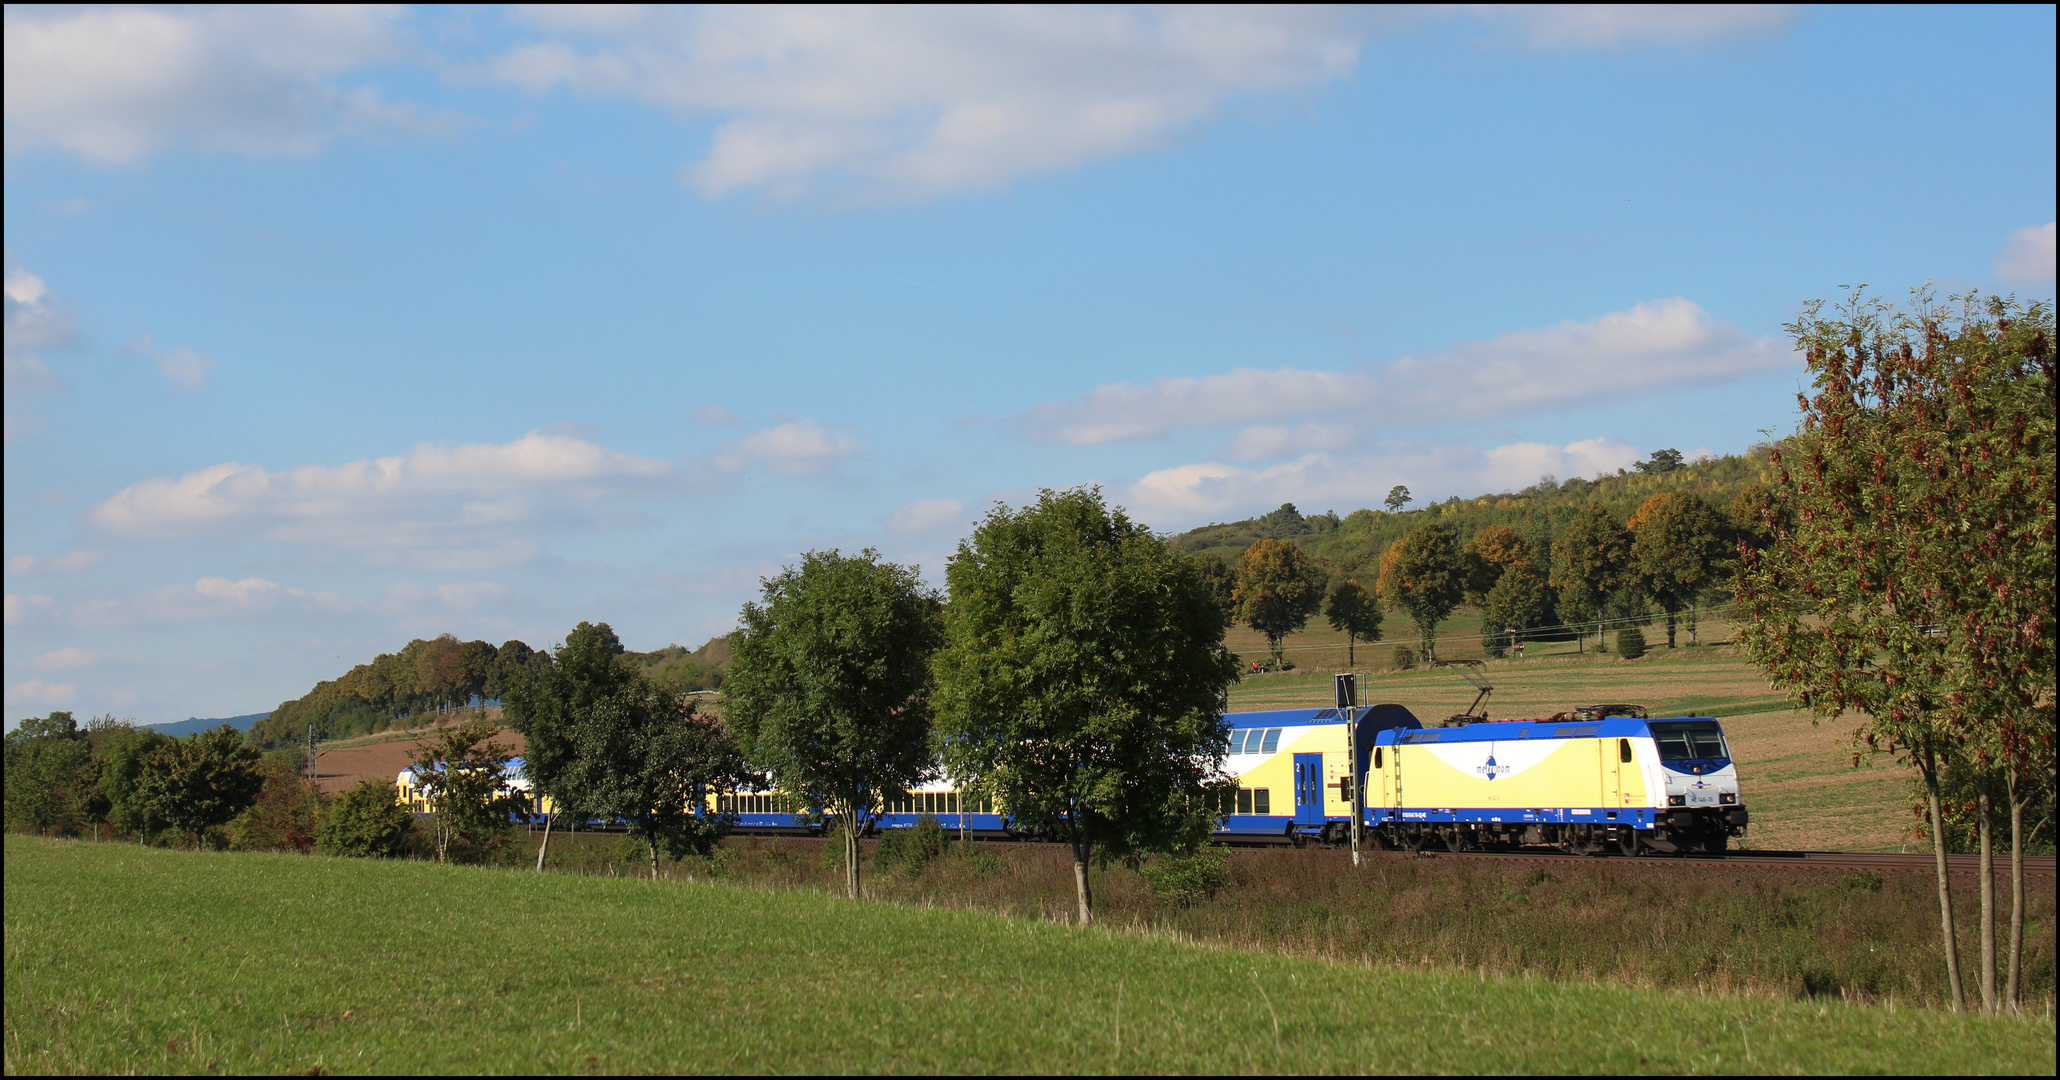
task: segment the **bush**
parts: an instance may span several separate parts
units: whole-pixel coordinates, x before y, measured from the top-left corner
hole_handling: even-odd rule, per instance
[[[404,854],[413,824],[413,813],[397,800],[395,786],[368,776],[354,788],[333,801],[317,827],[316,849],[323,854],[359,857],[390,857]]]
[[[882,869],[898,866],[910,876],[918,875],[943,854],[948,837],[939,819],[933,814],[923,814],[910,829],[887,831],[881,838],[876,848],[874,859],[875,867]]]
[[[1622,659],[1633,660],[1643,656],[1647,650],[1647,645],[1642,631],[1635,627],[1629,627],[1618,631],[1616,639],[1616,651]]]
[[[1416,668],[1416,655],[1413,649],[1406,646],[1396,646],[1393,652],[1393,667],[1397,670],[1406,671]]]
[[[1181,908],[1187,908],[1212,898],[1225,883],[1228,858],[1227,849],[1209,844],[1192,853],[1157,856],[1141,865],[1139,872],[1156,901]]]

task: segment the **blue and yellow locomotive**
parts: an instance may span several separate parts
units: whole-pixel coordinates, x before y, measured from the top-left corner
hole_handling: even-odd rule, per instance
[[[1428,729],[1400,705],[1376,705],[1361,713],[1355,754],[1347,752],[1348,720],[1336,709],[1228,713],[1230,733],[1225,768],[1237,787],[1225,795],[1218,838],[1226,841],[1279,840],[1341,842],[1350,826],[1354,781],[1365,783],[1364,825],[1376,845],[1407,849],[1484,850],[1547,847],[1576,852],[1721,852],[1747,829],[1749,818],[1720,722],[1710,717],[1649,718],[1636,706],[1591,706],[1546,719],[1471,723]]]

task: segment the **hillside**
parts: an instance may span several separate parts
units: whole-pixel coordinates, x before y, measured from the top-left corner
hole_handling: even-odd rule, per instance
[[[221,727],[225,724],[239,731],[247,731],[269,717],[270,713],[257,713],[225,718],[190,718],[185,721],[143,725],[161,734],[174,737],[182,737]]]
[[[1763,444],[1742,455],[1728,455],[1671,468],[1666,461],[1640,463],[1641,470],[1588,480],[1577,478],[1560,481],[1548,477],[1522,490],[1448,500],[1398,512],[1359,508],[1341,519],[1330,513],[1303,516],[1290,503],[1262,517],[1205,526],[1174,536],[1172,543],[1188,552],[1212,555],[1233,566],[1249,545],[1262,538],[1293,539],[1336,577],[1357,577],[1370,588],[1377,561],[1389,546],[1423,524],[1435,521],[1453,529],[1462,545],[1483,528],[1500,524],[1520,534],[1543,559],[1574,513],[1591,504],[1604,506],[1621,522],[1655,494],[1693,491],[1723,513],[1748,486],[1762,481],[1771,447]]]

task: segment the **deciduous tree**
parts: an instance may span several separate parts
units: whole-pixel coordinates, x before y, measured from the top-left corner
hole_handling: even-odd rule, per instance
[[[404,853],[414,817],[409,808],[398,801],[396,786],[378,777],[365,777],[358,785],[331,801],[317,828],[317,850],[323,854],[356,857],[394,857]]]
[[[658,877],[660,852],[673,858],[708,853],[728,830],[729,818],[708,810],[707,795],[733,789],[746,774],[737,747],[718,721],[697,713],[692,701],[639,677],[629,686],[596,702],[572,727],[572,756],[558,784],[583,811],[624,824],[629,835],[646,844],[653,880]]]
[[[1015,511],[998,505],[959,547],[948,568],[947,644],[939,656],[939,740],[948,768],[993,792],[1020,829],[1042,832],[1071,846],[1080,920],[1092,922],[1091,865],[1098,860],[1169,850],[1207,836],[1212,820],[1204,786],[1214,777],[1226,745],[1220,703],[1238,676],[1236,658],[1224,649],[1220,608],[1192,562],[1090,489],[1041,492],[1037,503]]]
[[[1427,523],[1398,541],[1382,559],[1378,591],[1385,602],[1408,613],[1418,630],[1420,655],[1435,660],[1436,628],[1463,600],[1466,582],[1465,565],[1453,531],[1440,524]]]
[[[941,600],[913,568],[885,562],[869,548],[852,558],[834,551],[805,553],[800,563],[763,582],[761,601],[744,605],[732,642],[732,666],[724,687],[724,712],[750,762],[803,805],[823,807],[835,817],[844,845],[847,893],[859,897],[858,841],[889,797],[898,796],[930,772],[933,756],[930,743],[932,674],[929,661],[942,640]]]
[[[624,648],[610,624],[582,622],[569,632],[554,656],[540,653],[527,659],[523,668],[503,672],[503,715],[513,729],[525,736],[526,746],[523,770],[539,809],[547,796],[559,809],[547,820],[535,869],[543,870],[556,817],[573,814],[576,821],[589,811],[577,805],[572,792],[562,781],[575,753],[572,739],[575,726],[605,699],[633,687],[637,675],[623,657]]]
[[[1268,538],[1255,541],[1239,560],[1234,597],[1235,619],[1266,635],[1276,671],[1281,667],[1283,637],[1302,629],[1323,603],[1325,573],[1292,541]]]
[[[10,827],[31,828],[44,832],[71,832],[86,823],[86,805],[97,780],[85,732],[79,729],[71,713],[59,711],[44,717],[25,719],[5,737],[5,818]]]
[[[1723,521],[1698,494],[1682,491],[1652,496],[1633,517],[1629,527],[1633,537],[1627,579],[1638,590],[1655,601],[1666,615],[1667,643],[1670,649],[1676,647],[1677,616],[1719,581],[1720,570],[1727,557],[1727,536]]]
[[[258,752],[246,745],[242,733],[227,725],[162,745],[143,758],[136,788],[149,813],[197,842],[208,837],[251,805],[262,787]]]
[[[1325,613],[1332,628],[1348,636],[1348,667],[1355,664],[1356,642],[1362,640],[1373,642],[1381,640],[1383,613],[1381,605],[1354,579],[1346,579],[1333,589],[1326,600]]]
[[[1800,706],[1824,718],[1857,711],[1866,717],[1855,737],[1910,758],[1922,776],[1934,849],[1944,950],[1955,1008],[1964,1008],[1941,797],[1950,770],[1963,763],[1976,770],[1975,783],[2024,761],[2045,774],[2053,772],[2054,543],[2052,317],[2047,307],[1968,297],[1956,314],[1920,291],[1910,312],[1900,313],[1857,292],[1830,317],[1814,304],[1790,327],[1815,375],[1800,434],[1776,456],[1775,506],[1789,508],[1793,518],[1762,515],[1773,542],[1762,552],[1745,551],[1739,596],[1748,618],[1740,641]],[[1982,988],[1985,1004],[1995,1004],[1992,879],[1983,866]]]
[[[511,830],[511,817],[522,809],[522,801],[509,786],[506,765],[513,752],[492,740],[501,727],[489,721],[480,720],[442,732],[436,740],[419,748],[409,767],[433,817],[433,836],[438,862],[448,862],[454,845],[476,858],[488,858],[505,844]]]
[[[1578,510],[1552,548],[1551,586],[1557,590],[1559,613],[1571,623],[1594,622],[1599,637],[1604,610],[1611,594],[1622,585],[1630,557],[1631,535],[1606,509],[1593,503]]]
[[[1484,598],[1482,637],[1484,646],[1494,643],[1490,650],[1498,653],[1508,639],[1507,630],[1524,631],[1538,624],[1543,618],[1546,608],[1545,585],[1534,568],[1527,560],[1510,564]]]

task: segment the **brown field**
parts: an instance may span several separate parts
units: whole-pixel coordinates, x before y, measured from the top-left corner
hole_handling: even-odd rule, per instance
[[[414,756],[419,745],[434,737],[436,731],[463,723],[477,714],[469,712],[452,711],[446,719],[424,728],[388,732],[318,745],[317,783],[322,793],[334,795],[354,787],[365,777],[374,776],[390,784]],[[526,751],[526,740],[519,733],[505,729],[491,741],[507,747],[518,757]],[[500,709],[486,709],[486,718],[499,722]]]

